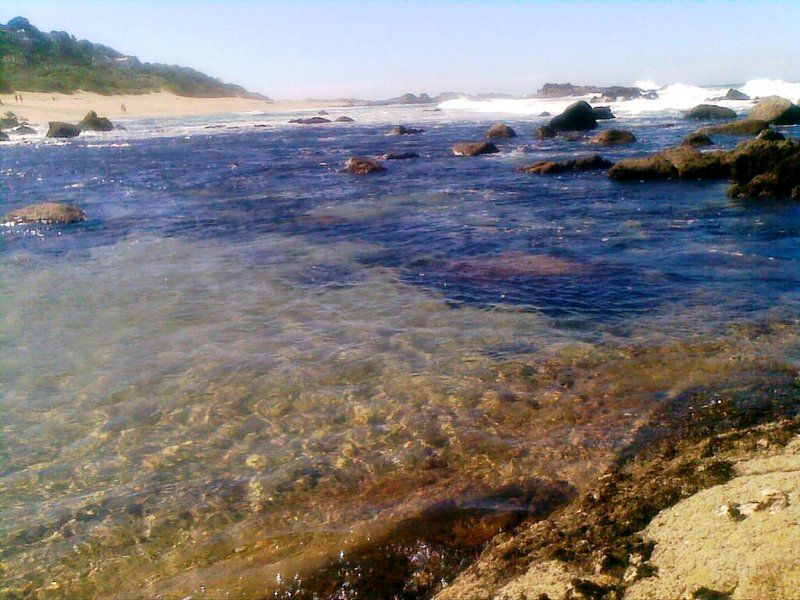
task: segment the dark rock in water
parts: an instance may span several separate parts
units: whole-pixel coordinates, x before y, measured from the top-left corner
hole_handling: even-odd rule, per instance
[[[800,186],[800,143],[792,140],[776,141],[752,140],[741,144],[731,152],[730,170],[733,183],[728,190],[728,196],[735,197],[769,198],[790,197],[798,199],[798,186]]]
[[[586,136],[579,132],[567,132],[564,136],[564,140],[571,142],[575,142],[584,140]]]
[[[453,146],[452,149],[453,154],[457,156],[474,156],[488,154],[498,153],[499,149],[494,144],[487,142],[467,142],[463,143],[459,143]]]
[[[756,138],[756,139],[764,141],[781,141],[786,139],[784,135],[779,132],[769,128],[760,132]]]
[[[487,130],[485,137],[489,139],[508,139],[517,137],[517,135],[513,128],[504,124],[495,124]]]
[[[535,137],[539,139],[547,139],[555,137],[557,133],[555,130],[548,126],[539,126],[535,131]]]
[[[24,124],[22,124],[12,130],[12,132],[18,135],[29,135],[37,133],[34,129]]]
[[[590,156],[561,162],[551,161],[542,161],[516,169],[520,172],[535,174],[557,174],[569,171],[581,171],[603,169],[609,168],[614,164],[598,155]]]
[[[373,173],[381,173],[387,170],[384,166],[377,161],[360,157],[353,157],[348,159],[345,165],[345,170],[350,173],[359,175],[363,175]]]
[[[335,119],[335,122],[354,122],[354,119],[351,118],[347,116],[340,116]]]
[[[423,112],[443,112],[442,109],[438,108],[433,108],[435,109],[423,109]]]
[[[718,119],[731,119],[736,118],[736,113],[731,109],[714,105],[704,104],[693,107],[686,115],[686,118],[703,120]]]
[[[0,132],[0,141],[7,141],[10,139],[8,135],[5,133],[1,131]]]
[[[682,145],[691,147],[708,146],[714,143],[708,135],[702,131],[696,131],[686,136],[682,142]]]
[[[608,120],[616,118],[612,111],[610,107],[606,106],[598,106],[593,108],[594,115],[596,120]]]
[[[731,88],[727,92],[724,96],[717,97],[710,100],[713,101],[718,101],[729,100],[746,101],[752,99],[747,95],[738,90]]]
[[[548,126],[557,131],[565,131],[588,130],[597,127],[597,121],[591,106],[586,101],[579,101],[569,106],[560,114],[550,120]]]
[[[78,125],[82,131],[110,131],[114,129],[112,122],[107,117],[98,117],[95,111],[90,111],[80,122]]]
[[[608,174],[611,179],[620,180],[659,180],[672,179],[677,177],[677,170],[670,162],[660,155],[649,156],[649,157],[626,159],[618,162],[610,169]]]
[[[547,117],[551,116],[551,112],[550,114],[548,111],[544,111],[538,115],[541,117]]]
[[[389,151],[380,157],[384,160],[400,160],[418,158],[421,156],[418,153],[410,151]]]
[[[59,122],[50,122],[48,131],[46,136],[50,138],[69,138],[78,136],[80,134],[81,130],[79,126],[67,123]]]
[[[299,118],[290,120],[289,123],[302,124],[306,125],[321,124],[329,123],[332,122],[328,119],[323,117],[312,117],[310,118]]]
[[[559,98],[571,96],[584,96],[590,94],[599,94],[610,102],[621,100],[623,101],[642,97],[646,97],[650,94],[655,94],[655,92],[650,92],[646,93],[637,87],[615,86],[602,87],[594,86],[579,86],[568,83],[564,84],[558,83],[547,83],[538,91],[537,96],[541,98]]]
[[[635,136],[629,131],[615,129],[611,129],[602,132],[594,136],[590,139],[590,143],[606,146],[619,145],[627,144],[636,142]]]
[[[0,117],[0,129],[10,128],[17,127],[20,123],[17,116],[12,112],[8,111],[4,113],[3,117]]]
[[[330,114],[328,112],[324,110],[321,110],[316,113],[319,115],[326,116]]]
[[[757,119],[747,118],[716,125],[705,127],[698,131],[706,134],[741,135],[755,135],[770,126],[765,121]]]
[[[67,224],[78,222],[86,220],[86,215],[80,210],[70,205],[59,203],[44,203],[27,206],[7,213],[4,218],[5,222],[24,223],[32,223],[37,222]]]
[[[420,134],[425,132],[423,128],[407,127],[402,125],[398,125],[393,128],[387,135],[407,135]]]
[[[753,108],[750,113],[749,118],[763,120],[770,124],[787,125],[800,124],[800,107],[788,100],[777,96],[770,96],[758,102]]]

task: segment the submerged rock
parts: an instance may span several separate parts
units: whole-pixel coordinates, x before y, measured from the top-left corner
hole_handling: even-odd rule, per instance
[[[535,137],[539,139],[549,139],[555,137],[557,134],[556,130],[546,125],[544,125],[537,128],[534,133]]]
[[[72,124],[61,122],[50,122],[48,131],[45,137],[54,138],[69,138],[78,136],[81,131],[80,127]]]
[[[594,116],[596,120],[610,120],[616,118],[612,111],[610,107],[606,106],[593,107]]]
[[[453,154],[457,156],[474,156],[488,154],[498,153],[499,149],[493,144],[489,142],[466,142],[455,144],[452,148]]]
[[[335,119],[335,122],[355,122],[353,121],[355,120],[348,116],[340,116]]]
[[[554,161],[542,161],[518,168],[519,172],[535,174],[557,174],[569,171],[582,171],[589,170],[606,169],[611,167],[613,163],[598,155],[594,155],[560,162]]]
[[[617,129],[610,129],[597,134],[590,139],[590,143],[606,146],[619,145],[627,144],[636,142],[636,138],[631,132]]]
[[[548,126],[557,131],[576,131],[593,129],[597,127],[597,120],[591,106],[586,101],[579,101],[569,106],[560,114],[550,120]]]
[[[95,111],[90,111],[80,122],[78,125],[82,131],[110,131],[114,129],[112,122],[107,117],[99,117]]]
[[[746,118],[711,126],[706,126],[698,131],[708,134],[737,135],[755,135],[769,127],[768,123],[761,119]]]
[[[4,218],[5,222],[24,223],[32,223],[36,222],[66,224],[78,222],[86,220],[86,216],[84,212],[75,207],[61,203],[42,203],[24,207],[7,213]]]
[[[330,123],[331,121],[329,119],[322,117],[312,117],[310,118],[298,118],[290,120],[289,123],[309,125]]]
[[[758,119],[766,122],[770,124],[787,125],[800,124],[800,107],[788,100],[777,96],[770,96],[759,101],[753,108],[749,116],[750,119]]]
[[[345,165],[345,170],[352,174],[363,175],[373,173],[378,173],[385,172],[387,169],[377,161],[360,157],[353,157],[348,159]]]
[[[736,113],[732,109],[708,104],[701,104],[693,108],[686,114],[686,118],[702,120],[719,119],[732,119],[737,117]]]
[[[713,145],[714,143],[708,135],[702,131],[695,131],[684,138],[681,145],[693,147],[706,146]]]
[[[488,139],[508,139],[517,137],[517,135],[513,128],[504,124],[495,124],[487,130],[485,137]]]
[[[384,160],[400,160],[418,158],[421,156],[417,153],[412,151],[390,151],[384,154],[380,157]]]
[[[401,125],[399,125],[392,128],[388,134],[393,136],[400,135],[407,135],[420,134],[425,132],[425,130],[421,128],[410,127]]]

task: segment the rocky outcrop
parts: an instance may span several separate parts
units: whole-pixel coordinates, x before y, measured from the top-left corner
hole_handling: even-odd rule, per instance
[[[609,129],[594,136],[590,139],[590,143],[605,146],[623,145],[636,142],[636,137],[631,132],[617,129]]]
[[[486,142],[465,142],[456,144],[452,148],[453,154],[457,156],[473,156],[498,153],[499,149],[492,143]]]
[[[50,122],[48,131],[45,137],[54,138],[70,138],[78,136],[82,130],[79,126],[67,123],[59,122]]]
[[[714,105],[704,104],[693,107],[686,115],[686,118],[702,120],[725,119],[734,119],[737,115],[732,109]]]
[[[114,126],[108,118],[104,117],[99,117],[95,111],[90,111],[80,122],[78,125],[82,131],[97,131],[104,132],[113,130]]]
[[[651,91],[647,92],[639,88],[622,86],[609,86],[605,87],[595,86],[580,86],[569,83],[545,83],[542,88],[538,90],[537,96],[541,98],[560,98],[572,96],[585,96],[589,94],[599,94],[609,102],[620,101],[624,101],[637,98],[657,98],[657,94]]]
[[[420,128],[411,127],[409,126],[398,125],[393,127],[387,135],[397,136],[402,135],[411,135],[424,133],[426,129]]]
[[[742,119],[716,125],[703,127],[700,131],[708,135],[714,134],[731,135],[755,135],[769,127],[768,123],[762,120],[749,118],[747,119]]]
[[[30,205],[7,213],[3,219],[7,222],[11,222],[20,224],[41,222],[43,223],[69,224],[86,220],[86,216],[84,212],[75,207],[61,203],[42,203],[40,204]]]
[[[728,153],[721,151],[702,153],[690,146],[680,146],[667,149],[653,156],[623,160],[616,163],[609,173],[610,178],[620,180],[711,179],[725,179],[729,174],[729,157]]]
[[[728,190],[728,195],[737,198],[774,198],[789,197],[800,201],[800,142],[790,140],[776,141],[753,140],[739,145],[730,155],[730,172],[732,183]]]
[[[390,151],[380,156],[384,160],[403,160],[417,158],[421,156],[417,153],[412,151]]]
[[[359,175],[364,175],[374,173],[381,173],[387,170],[382,164],[377,161],[361,157],[351,157],[345,164],[345,170],[349,173]]]
[[[705,133],[702,131],[696,131],[683,138],[682,145],[686,146],[695,147],[708,146],[714,143],[707,133]]]
[[[598,155],[587,156],[576,159],[559,162],[555,161],[542,161],[518,168],[519,172],[534,174],[558,174],[570,171],[583,171],[590,170],[607,169],[614,164]]]
[[[610,120],[616,118],[612,111],[610,107],[606,106],[597,106],[592,108],[596,120]]]
[[[746,101],[751,99],[748,95],[738,90],[731,88],[727,92],[724,96],[716,97],[709,100],[712,101],[722,101],[727,100]]]
[[[777,96],[770,96],[759,101],[753,108],[749,116],[750,119],[756,119],[764,121],[770,124],[787,125],[800,124],[800,107],[788,100]]]
[[[332,121],[324,117],[320,117],[319,116],[315,117],[290,119],[289,123],[298,124],[309,125],[324,124],[329,123]]]
[[[579,101],[569,106],[560,114],[552,118],[548,124],[551,129],[558,131],[580,131],[593,129],[597,127],[597,121],[592,108],[586,101]]]
[[[513,128],[505,124],[495,124],[487,130],[485,137],[488,139],[508,139],[517,137],[517,135]]]
[[[627,159],[617,162],[609,171],[609,178],[623,181],[632,180],[664,180],[677,178],[677,170],[672,163],[661,155],[653,155],[655,156]]]

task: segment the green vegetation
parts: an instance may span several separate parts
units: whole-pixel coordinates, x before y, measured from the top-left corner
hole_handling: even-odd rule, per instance
[[[109,95],[146,93],[164,90],[183,96],[202,97],[246,97],[268,99],[236,85],[227,84],[193,69],[159,64],[142,63],[137,58],[124,55],[111,48],[84,40],[80,41],[65,32],[41,32],[22,17],[18,17],[0,26],[0,92],[26,91],[70,93],[81,90]]]

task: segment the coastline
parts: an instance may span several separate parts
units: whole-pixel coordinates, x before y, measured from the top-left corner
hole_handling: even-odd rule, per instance
[[[265,112],[283,112],[309,110],[337,107],[341,104],[334,101],[278,101],[272,102],[238,97],[198,98],[180,96],[167,92],[107,96],[89,92],[78,91],[73,94],[32,92],[21,92],[22,102],[15,99],[15,94],[0,94],[0,112],[13,111],[20,119],[36,125],[47,125],[49,121],[79,122],[89,111],[94,110],[97,114],[115,120],[166,117],[200,116],[258,111]]]

